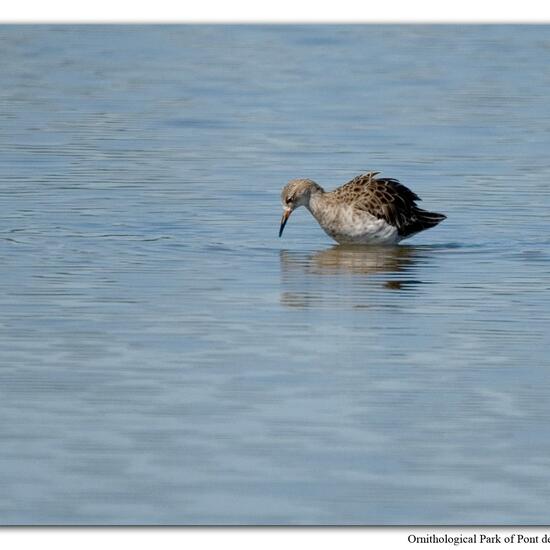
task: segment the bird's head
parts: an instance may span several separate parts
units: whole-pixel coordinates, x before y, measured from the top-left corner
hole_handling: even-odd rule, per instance
[[[280,226],[279,237],[281,237],[285,226],[291,213],[297,208],[301,206],[308,206],[312,194],[323,190],[320,186],[312,180],[308,179],[293,179],[284,187],[281,193],[281,200],[284,210]]]

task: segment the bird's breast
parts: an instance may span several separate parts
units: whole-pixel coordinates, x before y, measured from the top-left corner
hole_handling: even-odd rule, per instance
[[[331,204],[327,205],[315,205],[310,210],[324,231],[332,238],[339,243],[386,244],[396,244],[399,239],[397,228],[389,224],[384,219],[379,219],[365,211],[359,210],[350,205]]]

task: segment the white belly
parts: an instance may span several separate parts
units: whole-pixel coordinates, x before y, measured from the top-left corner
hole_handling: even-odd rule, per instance
[[[365,212],[359,211],[350,207],[341,207],[334,210],[321,216],[315,216],[320,225],[327,234],[336,241],[341,244],[348,243],[382,245],[395,244],[402,238],[398,235],[397,228],[387,223],[385,220],[379,219]]]

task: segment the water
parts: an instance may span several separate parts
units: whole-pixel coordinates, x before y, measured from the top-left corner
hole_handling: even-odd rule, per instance
[[[550,102],[550,28],[545,26],[166,26],[1,26],[0,91],[0,312],[0,520],[2,524],[548,524],[550,499],[549,360],[550,300]],[[334,246],[304,209],[295,213],[279,241],[280,189],[290,177],[310,177],[330,189],[369,169],[400,179],[424,198],[423,207],[448,214],[447,221],[393,249],[353,249]]]

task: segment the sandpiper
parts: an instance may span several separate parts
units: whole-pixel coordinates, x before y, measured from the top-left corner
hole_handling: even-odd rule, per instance
[[[280,237],[291,213],[300,206],[305,206],[311,213],[325,232],[338,243],[387,245],[395,244],[420,232],[435,226],[445,219],[445,215],[424,210],[417,206],[415,202],[421,200],[415,193],[394,178],[376,178],[377,171],[358,176],[346,184],[330,192],[325,192],[321,186],[309,179],[293,179],[282,190],[281,198],[284,209],[279,232]]]

